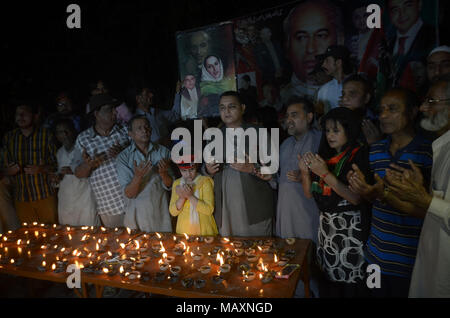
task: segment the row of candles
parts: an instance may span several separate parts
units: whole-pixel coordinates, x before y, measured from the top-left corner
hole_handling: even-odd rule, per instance
[[[108,245],[108,238],[97,238],[85,232],[80,241],[86,243],[91,239],[96,240],[95,247],[95,251],[90,251],[87,247],[73,250],[69,247],[64,247],[60,248],[57,244],[53,245],[53,250],[59,250],[62,256],[56,256],[56,261],[68,261],[66,256],[70,255],[79,258],[87,258],[90,265],[97,261],[101,261],[102,257],[98,254],[100,250]],[[127,253],[138,257],[130,257],[134,264],[131,268],[141,269],[151,257],[140,254],[148,251],[148,244],[143,245],[139,240],[129,240],[125,243],[116,238],[116,242],[123,251],[121,258],[123,260],[127,259]],[[168,269],[174,274],[179,274],[181,270],[180,266],[172,266],[171,263],[175,260],[174,256],[169,255],[161,240],[157,243],[152,244],[152,250],[163,255],[158,261],[159,270],[164,271]],[[258,258],[255,249],[249,248],[245,250],[241,248],[243,243],[239,241],[232,242],[227,238],[220,238],[222,244],[230,244],[234,249],[234,255],[239,256],[245,253],[249,262],[254,263]],[[203,255],[199,251],[199,247],[197,247],[197,252],[190,251],[190,246],[181,241],[177,244],[177,237],[173,236],[175,247],[174,251],[180,251],[179,255],[185,255],[184,263],[187,263],[187,258],[190,254],[192,261],[199,261],[203,259]],[[219,266],[217,273],[219,277],[223,273],[228,273],[231,269],[231,265],[224,262],[224,251],[217,252],[216,262]],[[271,276],[268,264],[264,264],[262,258],[260,258],[256,268],[261,272],[258,277],[262,280]],[[31,239],[28,237],[29,231],[27,230],[23,233],[27,236],[27,240],[17,239],[17,254],[22,255],[22,246],[29,246]],[[141,274],[137,271],[127,272],[122,264],[119,269],[120,274],[131,279],[139,278]],[[242,270],[243,282],[249,282],[254,280],[257,274],[249,269],[247,271]],[[51,250],[52,244],[45,244],[40,247],[43,250],[41,267],[46,270],[47,266],[45,250]],[[287,257],[279,259],[275,253],[274,258],[273,266],[283,267],[288,261]],[[207,275],[211,270],[211,264],[209,261],[208,265],[204,265],[199,268],[199,271]],[[267,244],[262,247],[258,246],[259,251],[265,253],[270,249],[270,241],[266,241]],[[66,227],[68,241],[70,242],[73,238],[70,232],[75,228]],[[80,268],[84,268],[87,264],[75,260],[75,264]],[[205,237],[204,241],[211,244],[214,240],[214,237]],[[38,239],[41,235],[39,231],[35,229],[34,234],[34,238]],[[103,260],[114,255],[108,250],[103,258]],[[87,227],[81,227],[81,231],[94,230],[94,227]],[[7,242],[8,238],[0,234],[0,241]],[[107,267],[103,267],[103,273],[108,274],[111,270]],[[108,232],[106,228],[100,227],[100,234]],[[53,262],[50,266],[51,270],[55,270],[57,265]],[[36,222],[31,225],[35,226],[45,227],[44,224],[37,224]],[[162,239],[162,234],[155,233],[157,239]],[[57,225],[53,225],[54,230],[63,228]],[[43,232],[41,237],[46,239],[47,233]],[[4,251],[7,256],[8,253],[8,247],[4,247]],[[184,234],[186,241],[189,241],[189,236]],[[131,235],[131,229],[127,228],[127,233]],[[27,255],[31,258],[31,253],[28,249]],[[10,263],[14,264],[15,260],[11,258]],[[146,233],[143,238],[149,238]],[[120,232],[117,228],[113,231]],[[58,233],[53,237],[58,238]],[[0,243],[0,249],[4,245]],[[208,257],[212,254],[208,252]],[[24,227],[28,226],[25,222]],[[8,234],[13,233],[9,230]],[[0,261],[2,256],[0,252]],[[191,264],[193,269],[194,263]]]

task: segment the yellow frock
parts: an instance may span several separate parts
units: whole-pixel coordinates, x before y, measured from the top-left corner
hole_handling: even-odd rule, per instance
[[[218,232],[216,224],[213,216],[214,208],[214,183],[211,177],[204,176],[198,176],[193,190],[195,194],[198,189],[198,200],[197,209],[200,227],[200,233],[192,233],[191,229],[190,212],[190,201],[186,200],[181,210],[177,210],[176,203],[179,197],[176,192],[176,188],[181,182],[181,178],[174,181],[172,188],[172,193],[170,202],[169,211],[172,216],[178,217],[176,228],[176,233],[181,234],[185,233],[189,235],[216,236]]]

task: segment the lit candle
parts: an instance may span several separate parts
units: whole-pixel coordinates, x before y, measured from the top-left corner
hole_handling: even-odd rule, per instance
[[[248,272],[244,275],[244,281],[248,282],[253,281],[256,276],[257,275],[253,272],[250,271]]]
[[[199,270],[202,274],[208,274],[210,272],[211,268],[210,266],[206,265],[202,266],[201,266]]]
[[[221,239],[221,243],[226,244],[230,242],[230,239],[225,237]]]

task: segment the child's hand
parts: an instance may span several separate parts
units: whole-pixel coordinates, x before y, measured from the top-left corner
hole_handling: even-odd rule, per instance
[[[183,188],[185,192],[186,196],[186,198],[188,198],[192,196],[193,194],[193,188],[190,186],[186,184],[182,186],[184,187]]]

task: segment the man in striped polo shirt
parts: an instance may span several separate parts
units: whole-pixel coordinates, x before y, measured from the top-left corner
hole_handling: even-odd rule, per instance
[[[15,122],[19,127],[5,134],[3,141],[3,154],[0,165],[4,175],[12,177],[15,182],[14,188],[15,206],[18,217],[21,222],[57,223],[57,200],[54,190],[51,186],[49,181],[48,174],[56,170],[56,141],[52,133],[44,127],[37,127],[36,122],[38,114],[37,108],[32,102],[22,102],[17,106],[15,114]]]
[[[375,178],[375,185],[368,185],[356,165],[348,177],[351,190],[360,194],[373,203],[370,235],[365,249],[365,253],[368,264],[377,264],[381,270],[381,286],[372,290],[372,295],[378,297],[407,297],[413,267],[415,260],[419,238],[423,222],[424,212],[418,208],[411,206],[400,209],[395,207],[402,207],[402,202],[394,196],[388,194],[388,189],[383,182],[387,170],[400,167],[409,168],[409,160],[420,168],[424,177],[424,182],[427,186],[431,174],[432,158],[431,142],[416,134],[414,128],[414,120],[418,112],[419,101],[410,91],[400,88],[390,89],[383,97],[380,106],[380,128],[387,138],[373,144],[370,149],[370,166]]]

